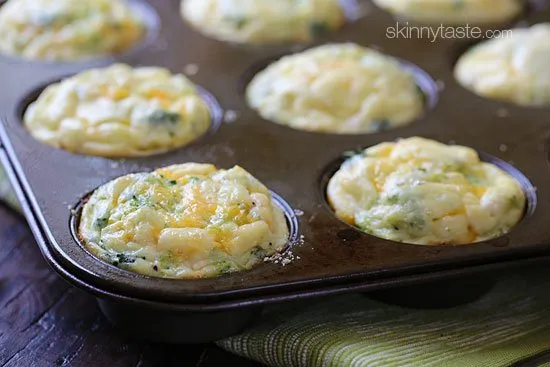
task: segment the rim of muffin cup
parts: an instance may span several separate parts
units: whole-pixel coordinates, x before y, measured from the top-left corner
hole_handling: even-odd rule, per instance
[[[531,182],[525,174],[511,164],[493,155],[474,149],[482,163],[488,163],[496,166],[513,179],[518,184],[525,196],[525,203],[523,213],[519,221],[506,232],[490,238],[478,241],[462,244],[422,244],[400,241],[396,241],[374,235],[366,232],[362,230],[357,226],[348,222],[337,216],[328,198],[327,189],[330,180],[346,161],[352,158],[344,152],[338,157],[325,165],[323,170],[317,181],[317,196],[321,202],[325,210],[329,212],[333,218],[344,224],[350,229],[361,236],[368,238],[374,238],[389,242],[394,245],[417,246],[435,248],[462,247],[476,245],[498,240],[509,235],[522,226],[534,215],[538,202],[535,186]],[[360,151],[362,151],[378,144],[364,147]]]

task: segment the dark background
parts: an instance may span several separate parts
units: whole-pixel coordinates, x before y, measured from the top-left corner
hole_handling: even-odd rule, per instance
[[[256,367],[260,365],[233,355],[218,348],[214,344],[200,345],[166,345],[149,343],[124,336],[111,326],[98,309],[95,298],[69,285],[54,273],[44,261],[23,217],[11,211],[0,203],[0,367],[79,366],[156,366],[201,367],[224,366]]]

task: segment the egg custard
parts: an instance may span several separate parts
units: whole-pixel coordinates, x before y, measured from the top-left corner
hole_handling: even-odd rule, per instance
[[[409,0],[373,0],[378,6],[398,16],[417,22],[432,24],[465,25],[477,25],[502,23],[510,20],[522,12],[523,4],[521,0]]]
[[[330,180],[327,190],[327,197],[337,216],[367,233],[393,241],[423,245],[446,245],[469,244],[493,238],[508,232],[523,216],[526,200],[523,190],[517,181],[495,165],[480,161],[477,153],[473,149],[463,146],[447,145],[428,139],[415,137],[388,143],[383,143],[369,148],[347,160]]]
[[[191,81],[181,74],[173,75],[166,69],[155,67],[144,67],[134,68],[120,63],[106,68],[86,71],[47,87],[27,109],[24,115],[24,122],[27,129],[36,139],[52,146],[62,148],[72,152],[90,155],[117,157],[143,156],[163,152],[184,146],[205,133],[210,125],[210,112],[208,106]]]
[[[339,0],[210,0],[182,0],[181,11],[183,18],[202,33],[217,39],[239,43],[265,44],[291,42],[304,42],[312,40],[339,28],[347,21]]]
[[[358,134],[377,132],[409,124],[420,116],[424,109],[424,95],[418,87],[411,72],[404,69],[397,60],[373,50],[350,43],[319,46],[300,53],[284,57],[256,75],[247,88],[246,95],[249,106],[259,112],[265,119],[297,129],[317,132]]]
[[[454,72],[456,80],[464,87],[483,97],[504,101],[525,106],[537,106],[550,105],[550,23],[541,23],[526,29],[515,29],[510,37],[489,40],[475,46],[465,53],[457,62]]]
[[[144,36],[146,28],[143,23],[124,0],[10,0],[0,8],[0,52],[7,54],[35,60],[60,61],[71,61],[122,52],[134,45]]]
[[[272,254],[283,249],[288,242],[289,232],[283,212],[274,202],[268,189],[243,168],[236,166],[228,170],[219,169],[209,164],[186,163],[162,168],[150,173],[133,174],[121,177],[102,186],[93,193],[83,208],[79,228],[80,238],[92,254],[105,261],[124,269],[146,275],[169,278],[203,278],[248,269]]]

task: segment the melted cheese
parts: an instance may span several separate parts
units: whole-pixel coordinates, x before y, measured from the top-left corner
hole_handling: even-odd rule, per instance
[[[526,200],[520,185],[509,175],[494,165],[482,162],[474,150],[461,146],[448,146],[431,140],[415,137],[392,143],[384,143],[367,149],[345,162],[330,180],[327,190],[327,196],[338,217],[366,232],[382,238],[400,242],[427,245],[456,244],[468,244],[496,237],[509,231],[523,216]]]
[[[78,153],[105,156],[136,156],[153,154],[184,146],[206,132],[210,125],[210,113],[207,105],[198,93],[194,85],[183,74],[172,75],[168,70],[155,67],[132,68],[126,65],[118,64],[102,69],[95,69],[83,72],[46,88],[35,102],[31,104],[25,112],[24,121],[27,128],[35,138],[47,144]]]
[[[303,42],[322,36],[331,31],[340,28],[345,22],[345,16],[338,0],[226,0],[183,0],[181,7],[182,16],[194,27],[208,35],[221,40],[243,43]]]
[[[317,47],[297,54],[284,57],[256,75],[249,85],[246,92],[248,104],[255,109],[266,119],[298,129],[321,132],[340,133],[356,133],[375,132],[409,124],[422,114],[424,105],[423,95],[417,86],[413,75],[401,67],[397,61],[374,50],[349,43],[347,44],[333,44]]]
[[[213,165],[189,163],[159,169],[151,173],[133,174],[119,178],[97,189],[83,208],[79,229],[80,237],[92,253],[103,260],[125,269],[147,275],[171,278],[193,278],[208,277],[250,268],[268,256],[283,249],[288,241],[289,233],[283,212],[273,201],[267,188],[245,170],[237,166],[228,170],[217,170]]]
[[[60,60],[67,61],[88,58],[106,54],[118,53],[129,48],[138,42],[143,36],[146,28],[123,0],[10,0],[0,8],[0,51],[7,54],[20,56],[29,59],[56,61]]]
[[[395,14],[417,22],[440,24],[440,23],[461,25],[472,24],[491,24],[504,22],[510,20],[522,11],[523,6],[521,0],[410,0],[373,0],[375,4]]]
[[[506,101],[526,106],[535,105],[550,105],[550,23],[542,23],[527,29],[519,29],[513,30],[512,37],[490,40],[475,46],[460,58],[455,68],[455,77],[463,86],[484,97]]]

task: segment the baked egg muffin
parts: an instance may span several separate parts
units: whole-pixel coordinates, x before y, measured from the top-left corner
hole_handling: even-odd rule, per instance
[[[181,74],[172,75],[167,69],[155,67],[143,67],[133,68],[127,65],[117,64],[106,68],[89,70],[49,86],[42,92],[36,101],[29,105],[24,115],[24,123],[29,132],[38,140],[55,147],[82,154],[113,157],[128,157],[149,155],[166,151],[184,146],[205,133],[209,128],[211,120],[209,108],[191,81]]]
[[[464,25],[469,24],[481,25],[486,24],[495,24],[509,21],[519,14],[520,14],[523,8],[523,4],[521,0],[413,0],[372,0],[376,5],[398,16],[414,21],[423,23],[434,24]]]
[[[306,42],[325,35],[330,32],[339,28],[347,21],[344,12],[339,0],[226,0],[183,0],[181,6],[181,12],[184,19],[200,32],[217,39],[239,43],[247,43],[262,44],[292,42]]]
[[[209,164],[186,163],[162,168],[150,173],[131,174],[114,180],[98,188],[84,205],[79,226],[80,238],[91,253],[103,260],[124,269],[146,275],[169,278],[197,278],[210,277],[251,268],[266,257],[284,249],[289,240],[289,230],[282,210],[275,204],[268,189],[249,173],[238,165],[228,170],[219,169]]]
[[[525,106],[541,106],[550,104],[550,23],[541,23],[526,29],[517,29],[513,30],[511,37],[492,39],[481,43],[473,47],[460,58],[455,67],[454,74],[457,81],[466,88],[481,96]]]
[[[415,137],[388,143],[383,143],[369,148],[347,160],[330,180],[327,189],[327,199],[339,218],[369,234],[393,241],[423,245],[450,245],[469,244],[490,239],[508,232],[523,217],[526,201],[522,188],[515,179],[493,164],[481,162],[476,151],[468,147],[444,144],[423,138]]]
[[[104,55],[118,53],[128,49],[142,39],[147,28],[124,0],[10,0],[0,8],[0,52],[29,59],[53,61],[71,61]]]
[[[317,132],[357,134],[377,132],[409,124],[422,115],[424,108],[424,94],[418,86],[412,73],[402,67],[398,61],[374,50],[350,43],[319,46],[300,53],[284,57],[257,74],[247,87],[246,96],[249,106],[257,111],[265,119],[297,129]]]

